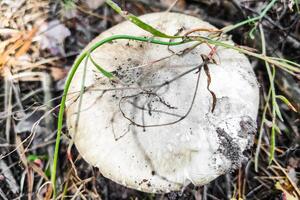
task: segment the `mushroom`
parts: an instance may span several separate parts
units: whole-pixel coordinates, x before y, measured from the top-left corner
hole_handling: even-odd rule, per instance
[[[238,167],[246,157],[244,153],[252,144],[255,131],[259,100],[259,89],[253,69],[246,56],[232,49],[217,47],[213,53],[210,45],[204,43],[196,46],[194,42],[171,47],[131,40],[118,40],[103,45],[91,53],[94,61],[113,74],[116,79],[111,80],[99,73],[90,60],[84,61],[80,65],[72,83],[67,98],[67,126],[77,148],[82,157],[90,164],[97,167],[104,176],[122,185],[142,191],[153,193],[162,193],[180,190],[190,183],[198,186],[206,184],[223,174],[229,172]],[[161,12],[140,16],[141,20],[170,35],[183,34],[192,30],[217,30],[214,26],[195,17],[176,13],[165,13]],[[87,46],[85,51],[94,43],[115,34],[122,34],[151,37],[151,34],[127,21],[119,24],[102,33]],[[207,36],[210,32],[200,31],[194,31],[191,35]],[[79,93],[81,86],[85,87],[80,104]],[[207,62],[209,55],[214,62]],[[226,39],[228,43],[232,44],[232,40]],[[85,71],[85,81],[82,80]]]

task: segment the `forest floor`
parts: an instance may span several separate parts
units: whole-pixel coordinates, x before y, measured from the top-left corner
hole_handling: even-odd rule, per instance
[[[0,199],[36,199],[47,196],[47,187],[50,177],[50,168],[54,152],[57,118],[60,100],[67,74],[76,57],[87,44],[95,37],[112,26],[125,20],[105,4],[103,0],[74,1],[68,0],[22,0],[18,1],[2,0],[0,4],[0,107]],[[276,67],[276,74],[273,81],[277,95],[282,95],[290,102],[277,101],[281,116],[276,118],[275,155],[273,161],[269,162],[274,115],[272,111],[272,102],[267,100],[270,82],[265,62],[250,58],[260,86],[260,106],[255,144],[250,153],[250,159],[237,170],[221,176],[207,185],[197,187],[190,185],[182,192],[174,192],[166,194],[149,194],[126,188],[103,177],[97,168],[92,167],[79,157],[75,147],[72,152],[76,162],[77,175],[73,170],[67,158],[67,148],[70,140],[65,127],[59,154],[58,183],[62,186],[68,183],[66,199],[179,199],[251,199],[268,200],[273,199],[294,200],[299,199],[300,173],[300,114],[300,73],[289,73]],[[261,52],[262,45],[258,26],[264,30],[267,55],[284,58],[300,64],[300,1],[294,0],[277,1],[256,23],[248,23],[230,32],[233,41],[239,45],[246,46]],[[220,28],[259,16],[270,1],[222,0],[137,0],[115,1],[125,10],[137,15],[161,11],[170,11],[183,13],[198,17]],[[255,170],[255,157],[258,158],[258,170]],[[257,145],[260,137],[261,143]]]

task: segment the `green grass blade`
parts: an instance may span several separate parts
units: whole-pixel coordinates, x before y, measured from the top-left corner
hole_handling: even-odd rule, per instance
[[[131,14],[128,15],[128,20],[130,20],[130,21],[144,30],[154,35],[155,36],[163,38],[182,38],[182,36],[174,36],[168,35],[164,33],[163,33],[151,26],[147,24],[141,20],[137,17]]]
[[[300,64],[297,63],[283,58],[271,57],[269,58],[271,58],[275,60],[276,60],[286,63],[293,65],[299,68],[300,68]]]
[[[274,99],[273,108],[274,109],[275,109],[276,115],[276,117],[277,115],[280,120],[281,121],[283,122],[284,121],[279,107],[276,101],[276,99]],[[274,94],[275,96],[277,95],[275,94]]]
[[[297,112],[297,110],[285,96],[281,95],[276,95],[276,99],[277,97],[279,99],[283,102],[291,109],[295,112]]]
[[[156,29],[150,25],[146,23],[141,20],[136,16],[127,12],[123,11],[122,10],[118,5],[111,0],[106,0],[106,3],[114,10],[119,14],[126,19],[130,21],[139,27],[155,36],[163,38],[182,38],[182,36],[172,36],[164,33]]]
[[[274,159],[275,151],[275,144],[276,146],[275,138],[276,130],[275,132],[275,128],[276,127],[272,126],[271,133],[271,139],[270,143],[271,142],[270,146],[270,150],[269,165],[270,165]]]
[[[112,79],[114,77],[113,74],[107,71],[94,61],[94,60],[91,55],[92,54],[88,54],[88,57],[96,68],[106,77],[110,79]]]

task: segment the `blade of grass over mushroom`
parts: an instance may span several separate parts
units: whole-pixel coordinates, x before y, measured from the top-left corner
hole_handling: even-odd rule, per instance
[[[98,64],[94,61],[91,55],[92,54],[88,54],[88,57],[96,68],[106,77],[110,79],[114,77],[112,73],[109,72],[104,69]]]
[[[150,25],[146,23],[141,20],[136,16],[125,11],[121,11],[123,10],[115,3],[111,0],[106,0],[106,3],[114,10],[119,14],[126,19],[130,21],[139,27],[155,36],[163,38],[182,38],[182,36],[172,36],[164,33],[156,29]]]
[[[77,113],[75,127],[75,134],[76,134],[78,126],[78,124],[80,116],[81,109],[83,97],[84,92],[85,88],[85,84],[86,76],[87,65],[88,59],[85,59],[84,66],[83,74],[82,76],[82,80],[79,96],[79,101],[77,111]],[[91,56],[90,55],[89,51],[87,54],[87,57]],[[72,145],[69,145],[68,149],[70,149]],[[72,142],[69,144],[73,144],[73,140]],[[100,71],[101,73],[103,72],[101,71]]]

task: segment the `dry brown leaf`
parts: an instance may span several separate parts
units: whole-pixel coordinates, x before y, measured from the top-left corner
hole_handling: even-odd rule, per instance
[[[34,170],[32,171],[35,171],[38,175],[42,177],[47,181],[50,180],[48,178],[42,169],[35,164],[33,163],[29,163],[31,168]]]
[[[12,53],[21,46],[22,46],[23,43],[21,38],[19,38],[19,39],[15,41],[16,42],[8,46],[7,50],[5,52],[4,51],[0,57],[0,66],[5,64],[6,63],[8,59],[10,54]]]
[[[17,36],[9,39],[5,42],[5,46],[0,47],[5,51],[1,53],[0,58],[0,66],[4,65],[8,61],[11,54],[13,55],[11,56],[18,57],[24,55],[29,49],[31,45],[33,36],[34,36],[37,31],[37,28],[34,28],[26,33],[20,34]]]
[[[29,49],[31,45],[33,36],[34,36],[37,31],[37,28],[33,28],[32,30],[28,32],[29,33],[24,36],[23,37],[25,41],[24,42],[24,43],[16,53],[15,56],[18,57],[26,53]]]

